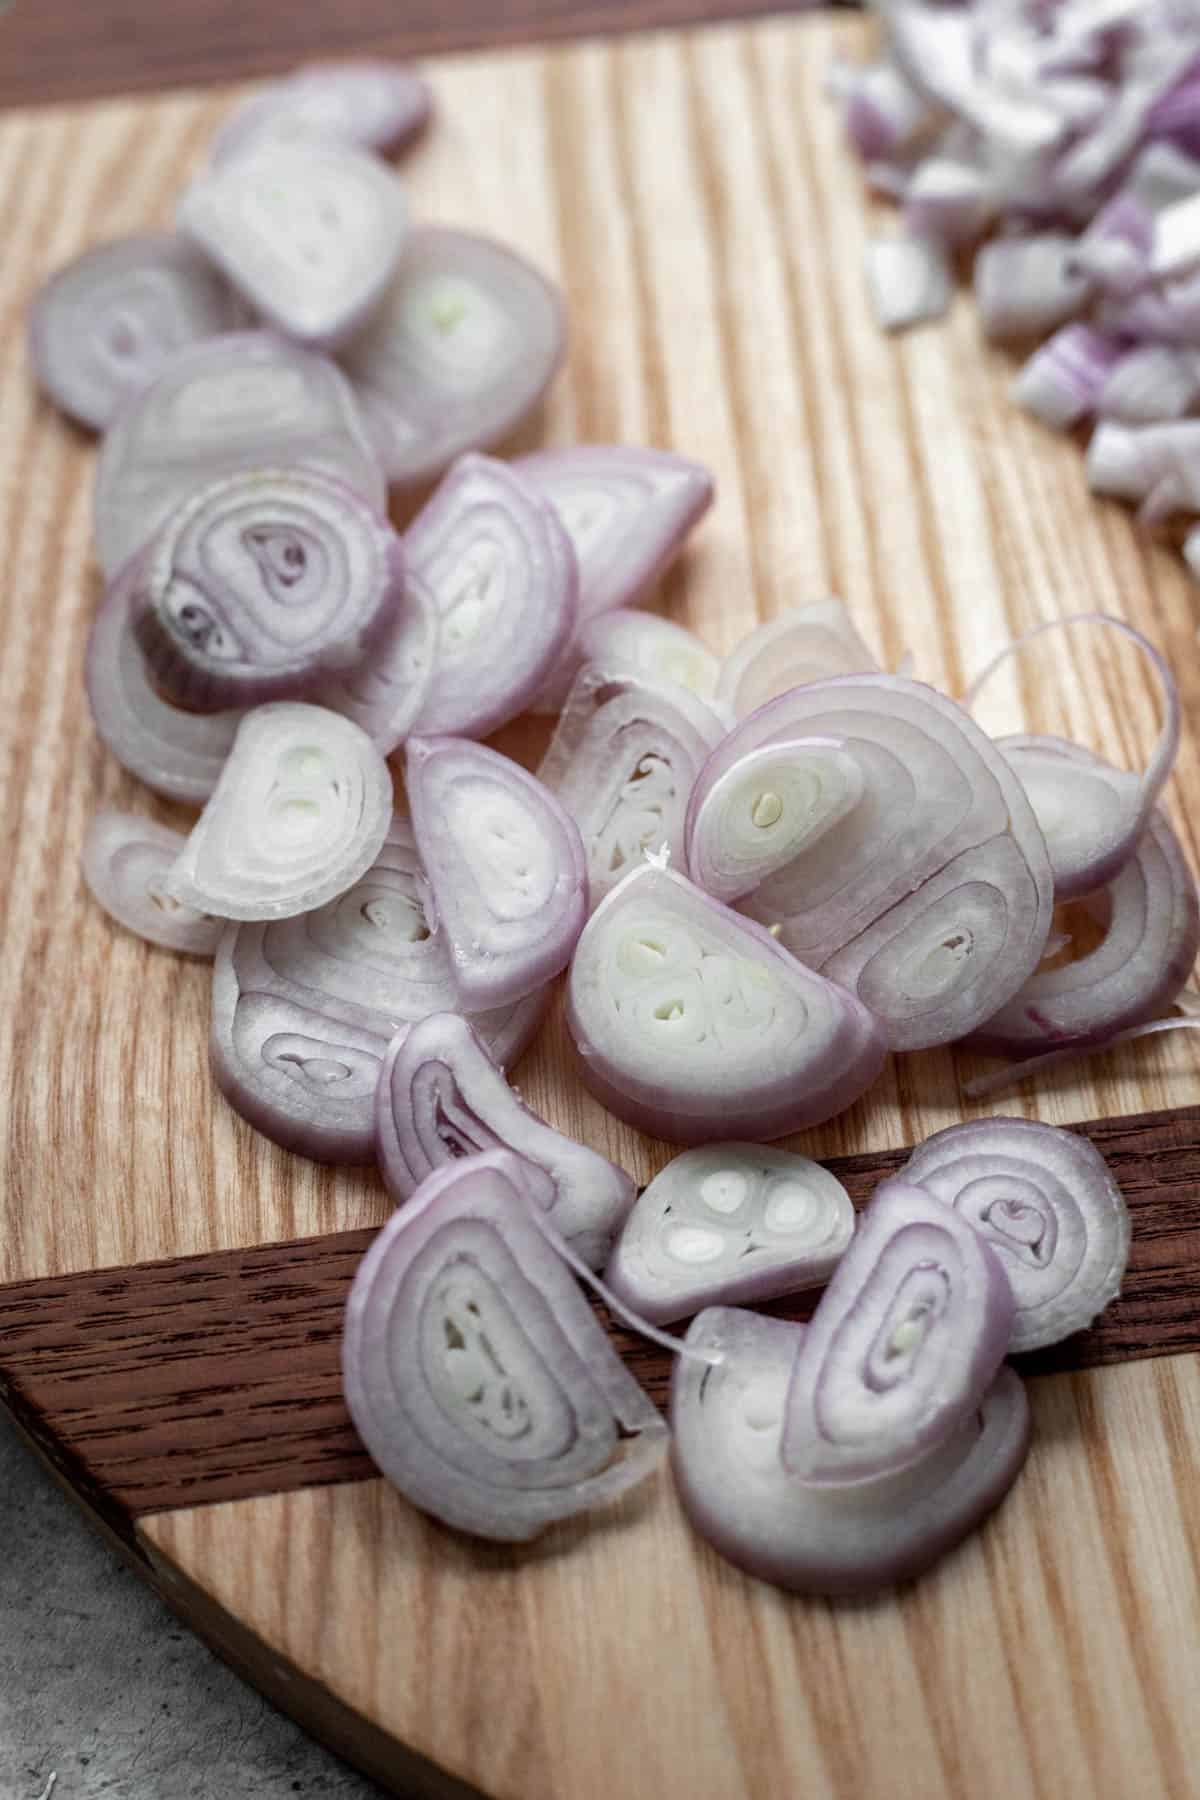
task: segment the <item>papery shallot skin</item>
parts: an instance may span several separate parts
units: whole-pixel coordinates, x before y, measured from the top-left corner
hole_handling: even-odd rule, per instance
[[[616,1233],[634,1201],[635,1185],[627,1174],[593,1150],[557,1132],[528,1107],[497,1066],[467,1018],[441,1012],[402,1029],[392,1041],[382,1067],[376,1099],[376,1148],[381,1171],[393,1199],[405,1202],[435,1169],[489,1149],[509,1149],[529,1165],[527,1185],[556,1230],[591,1267],[603,1267]]]
[[[109,580],[151,539],[170,514],[197,490],[238,469],[279,466],[313,468],[343,483],[380,514],[386,513],[386,485],[353,392],[343,373],[330,360],[265,330],[226,334],[174,353],[151,382],[129,399],[107,431],[97,460],[94,511],[97,556]]]
[[[552,793],[518,765],[494,751],[463,738],[412,737],[407,744],[406,769],[414,832],[453,974],[460,1010],[470,1013],[510,1003],[538,989],[566,966],[586,916],[586,866],[578,828]]]
[[[566,320],[560,295],[541,273],[496,240],[442,227],[426,226],[411,232],[395,279],[374,315],[340,352],[341,361],[355,389],[368,429],[391,484],[410,488],[436,477],[464,452],[491,448],[513,431],[538,404],[563,359]]]
[[[176,903],[165,891],[165,877],[185,843],[183,835],[143,817],[107,809],[95,815],[89,825],[82,853],[83,875],[94,898],[117,923],[151,943],[198,957],[213,956],[225,923]]]
[[[673,1159],[642,1192],[624,1224],[604,1274],[605,1285],[637,1314],[657,1325],[669,1324],[709,1306],[762,1301],[825,1283],[848,1246],[854,1231],[854,1210],[848,1194],[836,1177],[813,1160],[763,1145],[730,1143],[691,1150]]]
[[[566,1015],[584,1083],[600,1101],[629,1124],[670,1141],[692,1143],[729,1138],[772,1138],[822,1122],[857,1100],[881,1070],[886,1050],[878,1022],[853,996],[799,964],[765,930],[714,902],[681,875],[648,863],[627,876],[600,904],[581,936],[570,968]]]
[[[716,1367],[680,1357],[674,1370],[671,1401],[672,1471],[689,1522],[723,1557],[752,1576],[793,1592],[839,1597],[869,1594],[920,1575],[963,1540],[1002,1501],[1026,1458],[1030,1435],[1030,1414],[1023,1384],[1010,1367],[1002,1366],[974,1412],[922,1460],[899,1474],[848,1487],[813,1487],[786,1472],[779,1453],[790,1375],[807,1328],[739,1309],[714,1307],[698,1315],[686,1336],[689,1347],[723,1358]]]
[[[302,66],[285,79],[265,85],[245,98],[224,121],[209,150],[213,164],[221,164],[264,136],[279,140],[317,132],[382,153],[393,153],[409,144],[427,127],[432,111],[432,96],[427,82],[408,64],[385,60],[362,59],[344,62],[322,62]]]
[[[659,1466],[668,1442],[665,1423],[615,1353],[555,1246],[526,1185],[526,1165],[506,1151],[493,1151],[436,1171],[385,1226],[358,1269],[347,1303],[342,1365],[346,1398],[353,1421],[378,1468],[412,1503],[457,1529],[500,1542],[527,1542],[549,1525],[629,1492]]]
[[[998,1255],[968,1221],[907,1179],[898,1176],[881,1184],[816,1309],[792,1371],[781,1452],[785,1466],[806,1483],[844,1485],[895,1475],[923,1458],[976,1411],[1009,1345],[1015,1313],[1014,1293]]]
[[[1100,1151],[1079,1134],[1030,1120],[1000,1116],[958,1125],[939,1132],[918,1147],[901,1172],[901,1178],[924,1189],[940,1203],[955,1208],[986,1241],[1004,1268],[1017,1304],[1008,1347],[1014,1352],[1042,1348],[1088,1326],[1119,1292],[1128,1257],[1131,1229],[1128,1208]]]
[[[214,966],[212,1064],[218,1084],[238,1113],[279,1145],[323,1162],[362,1164],[374,1159],[374,1110],[380,1071],[391,1038],[407,1025],[455,1005],[449,961],[427,913],[428,891],[408,821],[397,814],[374,866],[346,893],[313,912],[279,921],[231,927],[222,938]],[[474,1016],[472,1026],[500,1068],[513,1066],[539,1026],[547,996],[544,990],[510,1007]]]
[[[404,602],[404,562],[401,541],[387,523],[349,489],[312,470],[260,469],[237,472],[201,491],[172,514],[139,559],[133,604],[133,627],[161,697],[189,710],[205,712],[312,694],[322,680],[355,670],[373,652]]]
[[[243,318],[243,308],[225,281],[196,248],[173,233],[153,233],[115,239],[84,252],[52,275],[35,296],[29,319],[30,352],[38,382],[53,401],[84,426],[101,432],[111,424],[124,402],[150,381],[175,351],[235,329]]]

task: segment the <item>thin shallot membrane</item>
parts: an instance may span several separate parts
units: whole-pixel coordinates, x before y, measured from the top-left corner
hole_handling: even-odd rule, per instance
[[[425,128],[431,115],[432,97],[428,84],[410,65],[393,61],[363,59],[344,62],[322,62],[301,67],[285,79],[269,83],[249,95],[227,117],[210,147],[211,161],[221,164],[263,138],[282,141],[318,133],[382,153],[394,152],[414,140]]]
[[[656,583],[714,499],[712,474],[701,465],[668,451],[620,446],[584,445],[536,452],[517,459],[515,470],[554,507],[571,540],[579,568],[581,618],[633,604]]]
[[[535,991],[567,965],[586,914],[586,864],[578,829],[555,796],[532,775],[496,752],[462,738],[412,738],[408,742],[406,756],[408,795],[415,835],[453,972],[459,1010],[473,1012],[501,1006]]]
[[[1155,749],[1142,776],[1113,767],[1094,754],[1057,738],[1017,736],[998,739],[997,746],[1018,776],[1034,810],[1049,854],[1057,901],[1092,892],[1112,880],[1127,863],[1147,825],[1178,753],[1181,722],[1178,689],[1166,660],[1142,633],[1110,614],[1084,613],[1046,622],[1021,636],[992,659],[970,685],[964,704],[973,709],[986,682],[1000,666],[1041,637],[1076,626],[1098,627],[1130,640],[1147,660],[1160,692],[1162,725]]]
[[[792,1368],[781,1451],[785,1466],[803,1482],[841,1486],[894,1475],[923,1459],[976,1412],[1008,1348],[1016,1309],[1013,1293],[999,1256],[965,1218],[904,1177],[885,1181],[878,1189],[815,1312]]]
[[[83,844],[82,865],[87,886],[102,908],[123,927],[151,943],[200,957],[212,957],[226,923],[183,906],[167,893],[163,880],[186,842],[182,835],[143,817],[106,809],[92,818]]]
[[[1014,1352],[1037,1349],[1056,1342],[1089,1325],[1119,1292],[1129,1252],[1130,1222],[1127,1207],[1103,1157],[1089,1141],[1075,1133],[1021,1118],[996,1117],[950,1127],[923,1142],[901,1171],[901,1179],[924,1189],[944,1206],[953,1207],[987,1243],[1003,1267],[1016,1303],[1008,1349]]]
[[[997,1014],[970,1035],[971,1049],[1022,1057],[1069,1045],[1102,1047],[1113,1034],[1164,1014],[1189,980],[1200,946],[1200,910],[1196,882],[1174,833],[1162,812],[1154,813],[1125,866],[1103,889],[1056,907],[1052,936],[1060,940],[1031,977]]]
[[[769,701],[806,682],[841,675],[879,672],[881,667],[856,630],[843,603],[831,597],[789,610],[753,629],[723,661],[715,695],[739,721]]]
[[[953,1040],[981,1024],[1023,984],[1042,958],[1054,898],[1044,843],[1024,790],[1005,760],[963,710],[932,689],[898,676],[861,675],[814,681],[793,689],[751,714],[718,746],[696,783],[689,806],[687,866],[700,884],[768,926],[779,926],[782,943],[804,962],[856,994],[881,1019],[893,1048],[917,1048]]]
[[[878,1022],[852,995],[806,968],[779,946],[769,932],[723,907],[681,875],[649,862],[631,873],[604,898],[582,933],[572,961],[566,1015],[584,1083],[605,1106],[636,1128],[680,1143],[779,1136],[823,1122],[855,1102],[881,1071],[886,1049]]]
[[[799,1481],[784,1468],[779,1453],[792,1367],[804,1343],[806,1327],[738,1309],[714,1307],[698,1315],[687,1334],[687,1347],[721,1358],[713,1367],[682,1357],[674,1369],[670,1413],[673,1474],[685,1512],[696,1531],[729,1561],[755,1577],[792,1591],[831,1596],[864,1595],[919,1575],[969,1535],[1002,1500],[1025,1461],[1030,1437],[1029,1408],[1021,1379],[1007,1366],[1001,1368],[975,1410],[920,1461],[898,1474],[851,1486],[813,1486]]]
[[[51,276],[35,297],[29,316],[30,351],[37,380],[52,400],[81,424],[101,432],[111,424],[122,404],[155,376],[173,353],[191,344],[237,328],[243,309],[230,288],[196,248],[172,233],[153,233],[117,239],[84,252]]]
[[[603,1277],[607,1286],[639,1316],[666,1325],[711,1305],[762,1301],[826,1283],[854,1232],[854,1209],[844,1186],[817,1161],[767,1146],[733,1142],[688,1150],[668,1164],[640,1195],[621,1232]]]
[[[193,805],[202,805],[213,792],[233,743],[243,714],[239,709],[201,715],[172,706],[157,693],[133,629],[133,611],[141,570],[136,559],[125,566],[107,592],[95,616],[88,642],[85,671],[88,698],[98,735],[123,767],[161,794]]]
[[[386,512],[386,486],[353,393],[342,372],[328,359],[263,331],[229,334],[176,352],[150,384],[130,399],[104,437],[97,466],[94,510],[97,554],[109,579],[196,490],[237,469],[260,467],[311,467],[342,482],[379,513]]]
[[[400,541],[388,523],[347,488],[314,470],[282,469],[240,470],[198,493],[171,516],[141,558],[134,600],[134,629],[160,695],[192,711],[214,711],[311,693],[321,680],[357,667],[383,636],[404,600],[404,564]]]
[[[554,509],[508,465],[479,454],[461,456],[409,528],[404,539],[406,560],[436,600],[439,628],[437,659],[415,728],[421,735],[487,736],[526,708],[573,632],[578,610],[578,577],[572,545]]]
[[[621,1496],[646,1478],[660,1462],[667,1446],[666,1424],[621,1362],[539,1220],[520,1159],[495,1150],[436,1171],[386,1225],[358,1269],[347,1304],[342,1361],[346,1400],[359,1434],[380,1471],[415,1505],[461,1531],[504,1542],[528,1541],[549,1525]]]
[[[572,686],[552,742],[537,773],[579,825],[587,862],[590,904],[594,907],[647,854],[667,852],[673,867],[684,868],[684,830],[688,797],[699,770],[725,731],[718,717],[686,689],[647,681],[633,670],[587,664]]]
[[[226,933],[214,968],[212,1058],[217,1082],[236,1110],[273,1141],[323,1162],[369,1163],[374,1158],[374,1111],[380,1071],[390,1040],[408,1025],[456,1005],[450,962],[430,914],[428,889],[408,821],[396,815],[374,865],[347,892],[311,912],[264,924],[245,923]],[[472,1028],[500,1069],[515,1064],[533,1037],[544,1011],[545,989],[512,1006],[472,1016]]]
[[[176,212],[179,229],[198,244],[269,325],[302,343],[329,348],[348,337],[375,312],[398,267],[408,232],[408,204],[396,176],[376,157],[350,143],[316,133],[287,138],[264,135],[251,140],[233,160],[208,169],[186,191]]]
[[[636,1193],[631,1177],[595,1151],[560,1134],[529,1109],[505,1079],[468,1019],[452,1013],[438,1013],[401,1030],[391,1044],[380,1073],[376,1115],[377,1151],[382,1175],[394,1199],[405,1202],[434,1170],[486,1150],[505,1148],[524,1159],[528,1189],[558,1233],[591,1268],[602,1268]]]
[[[411,233],[396,277],[374,316],[343,350],[341,360],[356,389],[370,431],[390,482],[407,488],[434,478],[466,450],[489,448],[507,436],[539,402],[563,358],[565,323],[560,295],[539,272],[497,241],[442,227],[424,227]]]
[[[167,879],[167,893],[198,910],[234,920],[280,918],[314,910],[353,886],[376,859],[392,817],[392,780],[382,756],[359,726],[326,709],[300,702],[276,702],[245,713],[217,785]]]

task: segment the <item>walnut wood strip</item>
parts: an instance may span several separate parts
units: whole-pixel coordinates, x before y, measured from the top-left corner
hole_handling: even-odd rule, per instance
[[[0,1395],[61,1468],[74,1467],[81,1490],[111,1525],[145,1512],[365,1478],[372,1470],[342,1404],[339,1366],[342,1312],[349,1283],[375,1232],[366,1229],[283,1244],[8,1285],[0,1289]],[[1095,1329],[1022,1361],[1027,1374],[1151,1358],[1200,1346],[1200,1109],[1081,1126],[1108,1159],[1134,1213],[1133,1255],[1123,1292]],[[650,1394],[665,1404],[670,1368],[667,1354],[604,1318],[611,1335]],[[891,1151],[830,1161],[860,1204],[908,1152]],[[772,1307],[782,1317],[807,1317],[811,1298],[797,1295]]]

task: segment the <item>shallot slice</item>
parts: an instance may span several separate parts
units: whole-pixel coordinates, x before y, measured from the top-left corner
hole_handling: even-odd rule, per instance
[[[578,829],[555,796],[529,773],[496,752],[462,738],[411,738],[407,741],[406,768],[414,832],[452,968],[459,1009],[471,1012],[497,1007],[533,992],[566,966],[586,915],[586,864]]]
[[[656,583],[714,499],[712,474],[701,465],[667,451],[619,446],[584,445],[532,453],[517,460],[515,470],[553,505],[571,540],[579,568],[581,618],[632,604]]]
[[[427,82],[410,66],[400,62],[362,59],[357,61],[316,63],[299,68],[286,79],[267,84],[244,99],[224,121],[210,148],[211,161],[221,164],[265,136],[277,141],[309,136],[316,132],[383,153],[393,152],[407,145],[425,129],[432,111],[432,96]]]
[[[142,557],[134,602],[134,629],[162,697],[197,712],[310,693],[322,678],[355,668],[377,644],[403,601],[404,565],[400,541],[387,522],[343,486],[312,470],[263,469],[237,472],[201,492],[174,513]]]
[[[1015,736],[999,740],[997,745],[1020,779],[1037,818],[1050,858],[1057,901],[1093,891],[1111,881],[1128,861],[1146,827],[1178,753],[1181,721],[1177,684],[1164,658],[1143,634],[1116,617],[1101,613],[1082,613],[1046,622],[1022,635],[993,658],[971,684],[963,703],[973,709],[986,682],[1000,666],[1046,634],[1080,626],[1098,626],[1130,640],[1143,654],[1159,686],[1163,722],[1156,747],[1142,776],[1115,768],[1097,756],[1061,739],[1036,736]]]
[[[921,1187],[972,1225],[999,1259],[1011,1287],[1016,1306],[1009,1344],[1011,1352],[1026,1351],[1052,1344],[1089,1325],[1119,1291],[1129,1251],[1130,1223],[1127,1207],[1103,1157],[1089,1141],[1072,1132],[1021,1118],[996,1117],[950,1127],[925,1140],[901,1171],[901,1180]]]
[[[641,1194],[624,1224],[604,1275],[605,1284],[636,1313],[660,1325],[684,1318],[706,1305],[760,1301],[826,1283],[854,1232],[854,1209],[845,1188],[830,1172],[811,1159],[761,1145],[734,1142],[687,1151],[668,1164]]]
[[[793,1365],[781,1449],[784,1465],[806,1483],[844,1485],[892,1476],[920,1461],[975,1413],[1007,1350],[1014,1322],[1015,1297],[998,1254],[963,1216],[899,1176],[881,1184],[818,1305]]]
[[[592,907],[648,853],[667,851],[673,866],[684,867],[684,828],[688,798],[699,769],[722,736],[724,727],[715,715],[686,689],[650,683],[633,671],[590,664],[579,672],[538,775],[578,823],[587,860],[590,903]]]
[[[495,240],[440,227],[423,227],[410,235],[398,272],[379,310],[344,349],[341,359],[356,389],[369,427],[391,482],[413,487],[437,475],[466,450],[488,448],[508,435],[537,404],[562,360],[566,327],[559,294],[538,271]]]
[[[312,697],[321,704],[353,720],[368,734],[384,756],[390,755],[415,728],[438,665],[440,634],[438,607],[435,596],[420,575],[409,566],[404,569],[403,592],[384,628],[383,636],[357,666],[320,685]]]
[[[88,698],[98,734],[120,764],[162,795],[199,806],[211,795],[232,746],[243,714],[240,709],[200,715],[171,706],[155,690],[133,629],[133,605],[141,572],[137,560],[127,564],[105,595],[93,623],[88,643],[85,670]]]
[[[236,328],[242,309],[226,283],[193,246],[169,232],[121,238],[86,251],[55,272],[36,295],[29,317],[30,350],[36,376],[49,397],[80,423],[101,432],[108,427],[125,401],[153,378],[174,351]]]
[[[265,332],[243,332],[220,337],[175,353],[151,383],[132,397],[105,436],[97,464],[94,512],[97,550],[101,566],[110,579],[198,489],[237,469],[286,466],[314,468],[343,483],[380,514],[386,513],[386,487],[351,388],[331,361]]]
[[[604,1267],[616,1232],[634,1201],[635,1189],[631,1177],[596,1152],[554,1130],[525,1105],[498,1068],[466,1018],[441,1012],[401,1030],[391,1044],[381,1070],[376,1105],[376,1142],[381,1171],[394,1200],[405,1202],[434,1170],[485,1150],[509,1148],[528,1165],[525,1178],[529,1193],[543,1207],[552,1226],[591,1268]]]
[[[971,1048],[1019,1057],[1069,1045],[1102,1047],[1115,1033],[1164,1013],[1190,977],[1200,945],[1200,904],[1195,880],[1172,829],[1162,813],[1155,812],[1126,864],[1105,888],[1056,909],[1055,930],[1061,940],[1017,994],[968,1039]]]
[[[450,963],[428,911],[428,889],[408,822],[397,815],[373,866],[342,896],[311,912],[265,924],[243,924],[223,938],[214,968],[212,1058],[217,1081],[235,1109],[272,1140],[322,1161],[364,1163],[374,1159],[374,1100],[387,1045],[398,1029],[456,1005]],[[545,989],[512,1006],[473,1016],[472,1027],[499,1067],[518,1061],[540,1023],[546,996]]]
[[[806,682],[838,675],[880,672],[880,666],[856,630],[842,601],[831,598],[796,607],[758,626],[745,637],[723,662],[715,695],[739,721],[770,700]]]
[[[1031,1432],[1025,1387],[1010,1367],[1001,1368],[975,1410],[922,1460],[898,1474],[846,1487],[808,1485],[787,1472],[778,1455],[792,1369],[807,1328],[739,1309],[715,1307],[698,1315],[687,1335],[686,1346],[722,1358],[712,1368],[685,1357],[676,1362],[671,1396],[672,1470],[690,1523],[719,1553],[751,1575],[793,1591],[834,1596],[867,1594],[919,1575],[973,1531],[1004,1497],[1024,1462]]]
[[[568,987],[567,1020],[585,1084],[604,1105],[635,1127],[676,1142],[693,1143],[725,1138],[772,1138],[822,1122],[857,1100],[879,1073],[886,1053],[879,1023],[852,995],[804,967],[778,945],[770,933],[722,907],[677,873],[649,862],[630,874],[601,901],[576,946]]]
[[[279,918],[313,910],[352,887],[374,862],[382,846],[392,815],[392,780],[385,762],[361,728],[326,709],[298,702],[276,702],[246,713],[215,789],[166,881],[167,893],[198,910],[231,919]]]
[[[415,728],[420,733],[484,737],[524,710],[573,632],[578,608],[578,578],[572,545],[554,510],[506,464],[475,453],[460,457],[409,528],[404,539],[407,561],[433,595],[440,623],[436,665]]]
[[[200,957],[213,956],[225,923],[182,905],[165,892],[164,878],[186,842],[182,835],[143,817],[106,809],[92,819],[85,838],[82,855],[83,874],[93,896],[115,921],[149,942]]]
[[[714,698],[721,663],[690,630],[658,615],[637,609],[614,608],[584,620],[565,648],[533,703],[538,712],[559,712],[564,705],[573,679],[584,664],[592,663],[625,668],[642,676],[648,683],[664,682],[671,688],[683,687],[709,702]]]
[[[391,171],[377,158],[350,143],[315,133],[286,139],[268,135],[253,138],[233,160],[209,169],[186,190],[177,210],[178,228],[198,244],[271,326],[302,343],[327,347],[344,340],[377,309],[399,264],[408,231],[408,211],[403,189]]]
[[[540,1223],[521,1160],[502,1150],[438,1169],[388,1222],[360,1266],[348,1298],[343,1353],[344,1388],[351,1416],[376,1466],[411,1502],[457,1529],[499,1541],[526,1542],[552,1523],[618,1497],[645,1479],[659,1463],[668,1444],[665,1423],[620,1360]]]

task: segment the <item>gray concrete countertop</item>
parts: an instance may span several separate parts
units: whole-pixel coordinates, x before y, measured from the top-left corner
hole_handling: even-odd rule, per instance
[[[209,1652],[115,1556],[0,1416],[0,1800],[296,1800],[382,1800],[382,1791],[317,1745]]]

